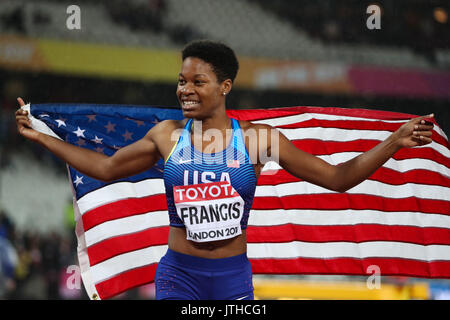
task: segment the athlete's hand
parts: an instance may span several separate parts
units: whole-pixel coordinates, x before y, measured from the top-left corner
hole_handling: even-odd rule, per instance
[[[15,114],[16,118],[16,123],[18,132],[24,137],[33,141],[37,141],[40,133],[35,130],[31,128],[31,122],[28,118],[28,112],[19,108],[16,112]],[[21,107],[25,105],[24,101],[20,97],[16,99]]]
[[[432,142],[431,138],[432,134],[433,123],[426,120],[434,117],[434,113],[429,115],[414,118],[409,121],[401,126],[394,134],[399,147],[411,147],[420,146],[428,144]]]

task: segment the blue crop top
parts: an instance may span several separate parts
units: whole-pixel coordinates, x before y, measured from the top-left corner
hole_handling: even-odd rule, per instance
[[[191,142],[191,128],[194,120],[189,119],[171,153],[166,161],[164,171],[164,181],[168,210],[170,221],[170,226],[185,227],[185,221],[192,212],[185,208],[186,216],[177,214],[176,203],[178,194],[183,196],[183,192],[176,193],[177,186],[207,186],[199,189],[198,196],[206,192],[206,187],[211,186],[215,183],[220,186],[210,190],[214,197],[216,191],[221,189],[226,191],[219,181],[227,181],[242,199],[243,207],[240,216],[240,226],[242,230],[246,229],[256,187],[257,179],[245,145],[239,123],[236,119],[232,119],[232,138],[224,150],[216,153],[204,153],[194,148]],[[197,223],[205,221],[207,225],[214,222],[216,214],[216,220],[222,220],[219,214],[219,208],[223,219],[234,214],[233,209],[240,205],[236,204],[226,209],[217,198],[205,202],[214,204],[209,206],[210,212],[199,212],[195,217]],[[191,194],[187,193],[186,196],[191,196],[196,191],[192,190]],[[204,233],[209,231],[203,228]]]

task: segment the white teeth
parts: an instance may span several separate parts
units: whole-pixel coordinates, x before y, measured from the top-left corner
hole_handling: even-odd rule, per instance
[[[183,101],[183,104],[187,106],[191,106],[199,103],[195,101]]]

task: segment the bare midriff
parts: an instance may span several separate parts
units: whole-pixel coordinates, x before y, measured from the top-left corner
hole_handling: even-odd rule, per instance
[[[246,252],[246,230],[242,230],[242,234],[233,238],[224,240],[205,242],[196,242],[186,239],[186,229],[178,227],[170,227],[168,244],[170,249],[177,252],[198,257],[214,259],[219,259],[239,255]]]

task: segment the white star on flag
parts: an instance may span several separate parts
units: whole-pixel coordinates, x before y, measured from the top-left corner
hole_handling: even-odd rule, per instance
[[[58,124],[58,128],[62,126],[66,126],[65,122],[63,121],[65,120],[58,119],[56,120],[55,120]]]
[[[95,135],[95,139],[90,140],[98,144],[102,144],[102,142],[103,138],[99,138],[96,136]]]
[[[85,130],[80,129],[80,127],[77,127],[77,130],[72,132],[74,133],[78,136],[76,137],[81,137],[85,138],[84,133]]]
[[[79,184],[83,184],[83,180],[82,182],[83,176],[79,177],[77,174],[76,179],[74,182],[77,187],[78,187]]]

